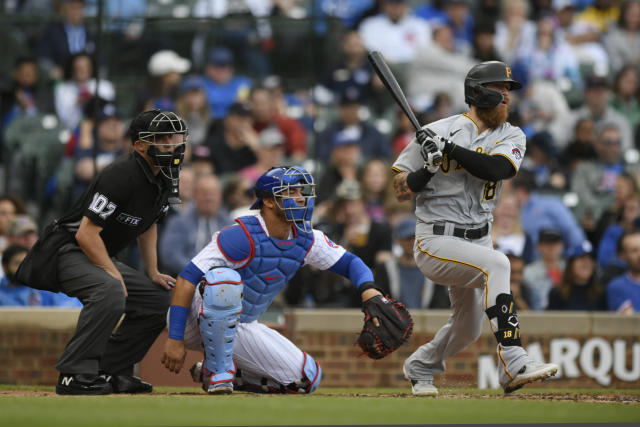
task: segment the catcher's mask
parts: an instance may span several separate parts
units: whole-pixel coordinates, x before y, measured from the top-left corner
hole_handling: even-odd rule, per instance
[[[315,186],[313,178],[311,174],[303,168],[299,166],[293,166],[291,167],[276,167],[269,170],[258,179],[254,187],[254,191],[257,199],[250,209],[259,209],[262,205],[263,197],[273,197],[278,207],[285,212],[285,216],[288,221],[293,222],[297,229],[307,233],[312,231],[311,220],[315,199]],[[304,197],[304,204],[298,204],[295,200],[299,200]],[[296,195],[299,189],[301,195]]]
[[[154,165],[159,167],[164,177],[170,180],[172,196],[168,202],[172,203],[180,203],[178,196],[178,185],[180,172],[184,158],[185,149],[188,138],[188,129],[184,121],[176,113],[169,111],[162,111],[158,109],[141,112],[132,123],[130,132],[133,142],[139,140],[150,144],[146,152],[151,158]],[[181,138],[171,137],[174,135],[181,135]]]
[[[511,68],[504,63],[499,61],[487,61],[476,65],[470,69],[465,79],[464,85],[465,95],[465,102],[470,105],[473,105],[479,108],[493,108],[499,105],[503,100],[503,95],[496,91],[485,87],[486,84],[497,82],[506,82],[510,83],[510,90],[516,90],[522,88],[522,84],[512,79],[512,73]]]

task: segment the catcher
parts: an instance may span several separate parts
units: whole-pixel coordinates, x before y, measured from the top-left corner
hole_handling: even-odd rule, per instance
[[[204,359],[189,369],[194,380],[201,383],[208,394],[228,394],[235,390],[275,393],[311,393],[318,387],[322,374],[320,364],[286,338],[257,320],[266,310],[276,295],[301,266],[308,264],[340,274],[350,279],[361,293],[365,315],[365,325],[358,339],[363,351],[373,358],[380,358],[393,351],[410,337],[413,324],[410,316],[402,304],[383,297],[375,287],[372,273],[362,260],[329,240],[322,232],[312,228],[310,222],[315,202],[315,188],[312,176],[300,166],[272,168],[258,179],[254,189],[258,200],[251,207],[260,210],[258,215],[237,218],[237,223],[213,234],[211,241],[184,269],[178,277],[168,315],[169,333],[162,358],[163,365],[172,372],[181,372],[185,358],[185,348],[204,351]]]

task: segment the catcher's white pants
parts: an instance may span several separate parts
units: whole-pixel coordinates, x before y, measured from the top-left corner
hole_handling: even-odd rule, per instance
[[[240,369],[244,380],[252,384],[261,384],[265,378],[269,387],[277,388],[281,385],[287,385],[301,379],[303,366],[305,359],[304,353],[288,339],[276,331],[256,321],[248,323],[238,323],[234,346],[233,359],[237,369]],[[184,340],[185,348],[202,352],[203,346],[198,323],[198,317],[202,303],[202,297],[197,290],[193,298],[185,330]]]
[[[495,305],[497,295],[510,292],[510,266],[508,258],[500,252],[493,249],[490,233],[480,239],[471,241],[447,235],[432,235],[432,226],[418,221],[414,248],[414,255],[418,266],[426,277],[438,284],[450,286],[451,315],[447,323],[437,333],[432,341],[419,347],[405,362],[405,368],[409,377],[413,379],[423,379],[445,371],[445,361],[477,340],[481,334],[483,323],[486,317],[485,310]],[[497,350],[500,367],[500,384],[506,384],[529,359],[524,349],[518,346],[503,346],[498,344]],[[497,330],[497,323],[495,318],[490,323],[493,331]]]

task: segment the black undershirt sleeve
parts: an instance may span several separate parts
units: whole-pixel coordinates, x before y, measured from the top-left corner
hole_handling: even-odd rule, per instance
[[[470,150],[454,145],[448,151],[448,156],[456,161],[466,170],[475,177],[485,180],[492,181],[498,181],[510,178],[516,175],[516,170],[513,165],[506,157],[499,155],[491,155]]]

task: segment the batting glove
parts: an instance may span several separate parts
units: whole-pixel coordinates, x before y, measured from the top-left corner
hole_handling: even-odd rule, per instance
[[[431,152],[427,153],[424,167],[432,174],[436,173],[439,168],[442,161],[442,153],[439,149],[435,152]],[[423,158],[425,155],[423,152]]]

